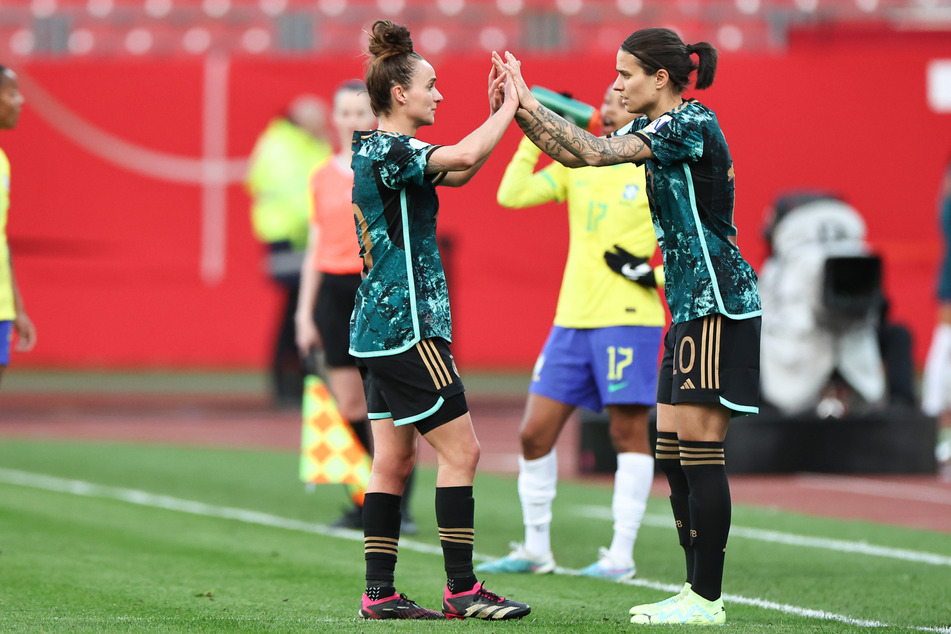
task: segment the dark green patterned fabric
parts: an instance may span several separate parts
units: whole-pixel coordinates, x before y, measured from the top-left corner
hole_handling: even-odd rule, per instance
[[[666,282],[665,291],[673,322],[680,323],[719,313],[735,319],[751,318],[762,314],[756,274],[729,238],[737,236],[734,221],[734,177],[733,164],[726,141],[713,111],[695,100],[690,100],[651,122],[643,115],[614,134],[638,134],[649,144],[654,157],[645,161],[648,195],[657,239],[663,253]]]
[[[422,339],[439,337],[451,342],[451,320],[447,286],[436,240],[436,223],[439,207],[435,186],[442,174],[424,174],[429,155],[440,146],[429,145],[409,136],[379,131],[354,133],[352,166],[354,173],[353,198],[356,227],[364,263],[365,278],[358,289],[350,330],[350,353],[358,357],[389,355],[405,351]]]

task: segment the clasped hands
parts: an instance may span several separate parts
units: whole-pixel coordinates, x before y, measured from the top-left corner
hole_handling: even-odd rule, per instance
[[[538,105],[538,101],[531,92],[521,73],[521,63],[514,55],[507,51],[504,54],[504,59],[498,52],[492,51],[492,68],[489,75],[489,101],[492,114],[499,109],[506,99],[516,99],[520,108],[533,111]]]

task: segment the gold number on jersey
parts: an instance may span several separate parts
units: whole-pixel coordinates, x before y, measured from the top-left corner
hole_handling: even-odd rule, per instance
[[[689,373],[692,369],[695,361],[696,347],[695,343],[692,337],[686,337],[681,341],[679,353],[679,371],[682,373]],[[689,343],[689,361],[685,364],[684,358],[686,349],[688,348]]]

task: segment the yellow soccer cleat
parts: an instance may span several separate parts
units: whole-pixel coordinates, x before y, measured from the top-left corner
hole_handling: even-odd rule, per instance
[[[692,591],[688,591],[687,595],[679,601],[671,603],[660,610],[652,613],[639,613],[632,616],[631,622],[635,624],[648,625],[667,625],[674,624],[697,625],[724,625],[726,621],[725,609],[721,597],[714,601],[710,601],[698,595]]]

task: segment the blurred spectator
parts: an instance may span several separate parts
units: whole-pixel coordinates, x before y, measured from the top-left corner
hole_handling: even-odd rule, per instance
[[[10,175],[10,165],[6,155],[0,148],[0,379],[10,361],[10,343],[14,331],[18,334],[17,350],[28,351],[34,347],[36,340],[36,331],[25,310],[14,273],[12,258],[7,242],[6,233],[7,215],[9,207]],[[19,90],[16,73],[0,64],[0,129],[10,130],[16,126],[24,100]]]
[[[759,284],[763,305],[762,357],[761,373],[763,398],[789,416],[811,410],[822,416],[844,416],[851,406],[883,403],[886,396],[886,377],[878,335],[883,306],[880,259],[872,253],[866,241],[866,226],[860,212],[834,196],[823,192],[799,192],[778,198],[764,233],[772,253],[763,266]]]
[[[251,218],[254,234],[268,249],[267,268],[269,276],[282,290],[284,296],[281,317],[277,327],[271,362],[274,396],[279,405],[298,406],[302,395],[303,371],[294,336],[294,318],[300,281],[300,271],[308,236],[310,200],[307,182],[314,169],[332,154],[326,131],[326,107],[322,99],[309,95],[302,95],[292,101],[284,114],[271,120],[256,142],[251,156],[246,182],[247,189],[252,198]]]
[[[951,464],[951,160],[946,167],[939,198],[939,211],[941,227],[945,244],[945,253],[939,269],[938,295],[939,305],[937,320],[925,365],[922,381],[922,411],[931,416],[938,416],[940,426],[938,446],[936,452],[939,462]]]

